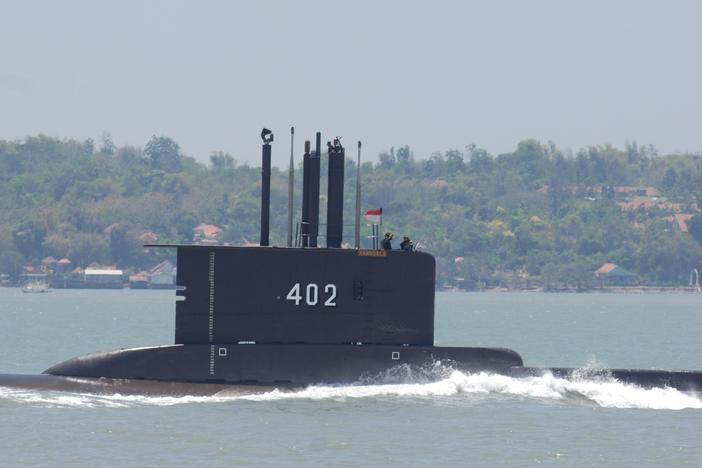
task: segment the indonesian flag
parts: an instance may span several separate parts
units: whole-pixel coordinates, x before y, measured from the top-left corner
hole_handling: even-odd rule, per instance
[[[379,209],[374,209],[367,211],[365,215],[365,219],[369,222],[375,224],[379,224],[381,223],[382,213],[382,208],[377,208]]]

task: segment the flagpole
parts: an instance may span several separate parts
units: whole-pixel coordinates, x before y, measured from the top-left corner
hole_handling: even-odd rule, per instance
[[[361,176],[360,171],[361,149],[362,144],[361,141],[358,141],[357,173],[356,188],[356,202],[355,233],[355,248],[360,250],[360,227],[361,205]]]

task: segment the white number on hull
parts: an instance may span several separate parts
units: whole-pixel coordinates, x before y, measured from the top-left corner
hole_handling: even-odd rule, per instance
[[[310,283],[305,286],[305,303],[309,306],[316,306],[319,302],[319,286],[314,283]],[[335,307],[336,303],[337,289],[335,284],[326,284],[324,287],[324,293],[327,297],[323,304],[326,307]],[[295,283],[287,295],[286,299],[294,302],[296,306],[300,306],[303,297],[301,293],[302,288],[300,283]]]
[[[336,285],[332,284],[327,284],[325,287],[324,292],[329,295],[328,299],[324,302],[324,306],[330,307],[334,307],[337,305],[334,301],[336,297]]]
[[[296,283],[285,298],[288,300],[294,301],[296,306],[299,306],[301,301],[302,297],[300,293],[300,283]]]
[[[317,305],[318,299],[318,286],[313,283],[309,283],[306,288],[306,305],[313,306]]]

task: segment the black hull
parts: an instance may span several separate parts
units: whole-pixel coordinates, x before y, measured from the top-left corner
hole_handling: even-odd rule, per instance
[[[394,366],[405,365],[426,369],[438,362],[466,373],[487,372],[519,378],[542,376],[549,373],[557,377],[573,380],[614,379],[646,388],[669,387],[688,392],[702,391],[702,372],[623,369],[603,370],[588,370],[564,368],[544,368],[524,367],[520,356],[512,350],[495,348],[468,348],[333,345],[176,345],[129,349],[84,355],[56,365],[46,370],[44,374],[80,378],[125,379],[132,381],[158,381],[162,383],[184,383],[196,385],[189,390],[201,395],[202,389],[197,385],[220,385],[220,389],[232,386],[296,387],[322,383],[343,384],[362,382],[381,383],[385,373]]]
[[[220,384],[192,383],[182,382],[169,382],[150,380],[143,380],[73,377],[57,376],[45,374],[36,375],[26,374],[0,374],[0,387],[19,390],[42,391],[54,391],[98,395],[134,395],[155,397],[166,396],[178,397],[187,396],[212,396],[224,394],[232,396],[255,394],[270,391],[271,387],[267,386]]]
[[[507,374],[512,377],[522,378],[533,376],[541,376],[549,373],[556,377],[572,380],[614,380],[624,383],[636,385],[645,388],[673,388],[685,392],[702,392],[702,371],[677,371],[634,369],[585,369],[517,367],[510,370]]]
[[[424,368],[438,361],[464,371],[486,370],[505,373],[511,368],[523,365],[520,356],[512,350],[491,348],[463,348],[384,346],[259,344],[255,345],[174,345],[146,348],[128,349],[84,355],[58,364],[46,370],[45,374],[79,377],[99,377],[121,379],[143,379],[163,381],[301,386],[318,383],[353,383],[365,378],[371,379],[395,366],[404,364]]]

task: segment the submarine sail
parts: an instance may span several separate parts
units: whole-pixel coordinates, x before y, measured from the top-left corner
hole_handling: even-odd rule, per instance
[[[69,388],[65,377],[150,381],[214,386],[226,385],[293,386],[320,383],[351,383],[399,365],[427,366],[439,361],[465,372],[484,371],[518,377],[552,374],[571,378],[575,369],[525,367],[521,356],[508,348],[442,347],[434,346],[435,260],[429,253],[343,248],[343,172],[345,152],[338,139],[328,145],[329,175],[326,247],[319,247],[319,200],[320,134],[316,134],[316,148],[313,153],[307,140],[303,160],[302,247],[269,247],[270,162],[272,134],[263,132],[261,246],[249,247],[194,245],[160,245],[177,249],[177,294],[174,344],[86,354],[52,366],[43,373],[61,379],[4,376],[0,381]],[[619,380],[645,386],[669,386],[688,391],[702,390],[702,372],[616,369],[602,372]]]

